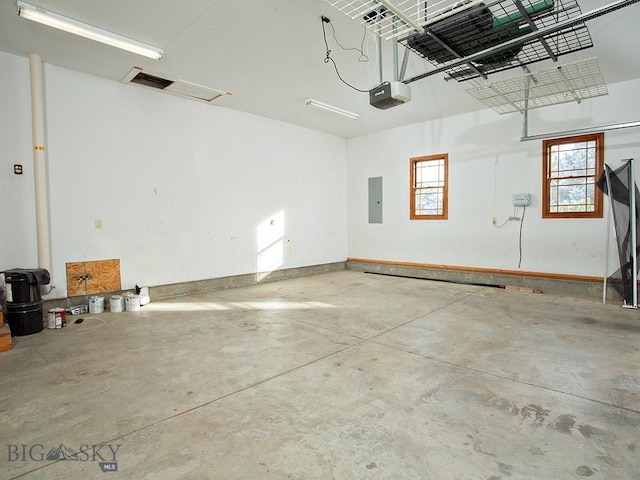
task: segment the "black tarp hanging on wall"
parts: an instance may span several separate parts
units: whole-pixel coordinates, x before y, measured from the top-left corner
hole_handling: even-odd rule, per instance
[[[633,264],[633,247],[631,243],[631,230],[640,224],[640,192],[635,184],[634,188],[636,203],[636,215],[635,222],[631,223],[630,198],[632,160],[627,160],[624,165],[614,170],[605,164],[605,170],[597,184],[604,194],[610,195],[620,267],[608,277],[611,285],[618,291],[623,298],[626,305],[634,305]],[[640,254],[640,236],[636,235],[636,255]]]

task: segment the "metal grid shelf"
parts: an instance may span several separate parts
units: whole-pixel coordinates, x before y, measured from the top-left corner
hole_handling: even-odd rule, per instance
[[[516,77],[468,89],[468,93],[488,107],[500,114],[519,112],[536,108],[570,102],[579,102],[585,99],[609,94],[596,57],[579,61],[536,72],[532,72]]]
[[[421,30],[421,26],[427,23],[430,18],[439,16],[454,9],[457,4],[468,3],[457,0],[432,0],[428,2],[421,0],[324,0],[329,4],[351,18],[360,22],[379,35],[387,39],[402,36],[412,32]]]
[[[452,68],[446,71],[447,78],[462,81],[525,65],[551,58],[555,61],[560,56],[593,46],[587,27],[582,22],[542,38],[516,43],[519,37],[579,16],[581,12],[576,0],[432,0],[428,2],[421,0],[324,0],[329,4],[384,38],[399,38],[402,43],[435,66],[440,67],[449,62],[492,49],[486,56]],[[499,46],[506,42],[511,42],[510,48],[499,50]]]
[[[430,18],[429,22],[423,26],[425,33],[415,33],[402,39],[403,44],[436,66],[490,49],[537,30],[580,15],[581,11],[575,0],[500,0],[485,2],[469,2],[451,12]],[[587,27],[583,24],[578,24],[545,37],[514,45],[507,49],[498,49],[472,62],[454,67],[446,72],[449,78],[462,81],[521,66],[551,58],[555,60],[560,56],[593,46]]]

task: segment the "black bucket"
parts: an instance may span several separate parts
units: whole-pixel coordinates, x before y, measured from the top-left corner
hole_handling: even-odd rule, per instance
[[[35,302],[41,300],[40,288],[37,284],[31,283],[26,275],[18,273],[5,273],[5,279],[7,286],[7,292],[9,300],[9,303],[24,303]]]
[[[7,303],[7,320],[9,324],[12,336],[23,336],[41,332],[43,329],[43,322],[42,301],[37,302],[23,303]]]

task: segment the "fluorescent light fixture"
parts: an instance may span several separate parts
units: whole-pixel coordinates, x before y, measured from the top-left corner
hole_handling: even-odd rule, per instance
[[[359,118],[359,114],[343,109],[342,108],[313,99],[310,98],[306,100],[306,105],[325,110],[334,113],[356,120]]]
[[[137,41],[61,15],[27,3],[17,0],[17,14],[23,18],[27,19],[83,37],[131,52],[140,55],[157,60],[161,59],[163,55],[163,50]]]

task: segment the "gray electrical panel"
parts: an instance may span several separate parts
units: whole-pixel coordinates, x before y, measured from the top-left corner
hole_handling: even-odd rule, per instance
[[[369,223],[383,223],[382,202],[382,177],[373,177],[368,179],[368,194],[369,210],[368,208],[369,216]]]
[[[530,196],[530,195],[526,193],[521,193],[523,194],[513,194],[512,196],[512,200],[513,206],[529,206],[531,201]]]

